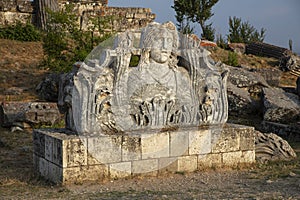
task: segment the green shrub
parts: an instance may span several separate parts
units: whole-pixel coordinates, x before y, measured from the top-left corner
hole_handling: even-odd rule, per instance
[[[237,66],[239,65],[237,53],[233,52],[229,52],[228,55],[227,61],[225,61],[225,64],[236,67]]]
[[[226,41],[221,34],[217,36],[216,43],[218,46],[219,47],[223,49],[227,49],[228,45],[227,45]]]
[[[53,71],[62,72],[66,72],[71,70],[74,63],[78,61],[84,61],[87,56],[93,49],[96,46],[101,42],[110,37],[110,34],[105,34],[100,31],[105,28],[104,23],[108,23],[109,20],[104,21],[103,17],[92,20],[93,24],[88,31],[84,31],[79,28],[77,22],[77,17],[74,13],[71,6],[63,10],[56,12],[48,11],[49,15],[49,21],[47,24],[46,31],[43,38],[43,46],[47,56],[41,67],[48,68]],[[99,30],[101,36],[96,36],[93,34],[95,30]]]
[[[259,31],[247,21],[246,22],[242,22],[241,18],[233,17],[232,19],[230,16],[229,21],[229,30],[228,41],[230,41],[232,43],[244,43],[259,42],[263,42],[265,37],[266,29],[262,28],[259,33]]]
[[[41,32],[30,23],[29,22],[25,24],[21,23],[22,22],[18,22],[14,25],[12,25],[0,28],[0,38],[5,39],[15,40],[22,41],[40,41],[41,39]]]

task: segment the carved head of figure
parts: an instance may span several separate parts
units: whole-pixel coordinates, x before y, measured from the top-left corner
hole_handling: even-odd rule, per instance
[[[140,47],[142,50],[142,55],[141,59],[140,66],[154,62],[162,64],[168,64],[170,68],[175,68],[177,62],[176,53],[179,44],[179,40],[176,28],[172,22],[166,22],[168,23],[160,24],[156,23],[152,23],[143,30],[141,34],[141,40]]]

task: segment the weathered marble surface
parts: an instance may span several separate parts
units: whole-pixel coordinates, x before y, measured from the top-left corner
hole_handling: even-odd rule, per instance
[[[92,51],[90,56],[81,66],[77,74],[74,78],[74,88],[72,94],[72,112],[75,126],[69,128],[81,134],[102,133],[108,134],[133,130],[165,128],[172,126],[191,126],[221,124],[226,123],[228,112],[226,88],[227,71],[220,72],[218,68],[211,63],[208,58],[209,52],[199,46],[199,43],[185,35],[179,35],[174,24],[168,22],[164,24],[152,23],[142,30],[141,35],[129,31],[118,34],[111,42],[111,46],[107,40],[105,46]],[[140,60],[136,67],[128,67],[132,56],[139,56]]]

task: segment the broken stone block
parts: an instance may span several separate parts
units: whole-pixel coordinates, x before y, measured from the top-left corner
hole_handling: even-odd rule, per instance
[[[262,133],[258,131],[255,131],[255,156],[257,161],[262,162],[270,161],[283,160],[289,160],[293,159],[297,157],[294,151],[288,143],[288,142],[275,134],[271,133],[267,134],[268,133]]]
[[[263,88],[263,95],[264,117],[263,117],[265,121],[269,121],[273,122],[289,124],[294,122],[298,122],[300,119],[300,101],[298,96],[294,94],[286,92],[284,90],[277,88]]]
[[[31,125],[44,124],[52,125],[58,122],[62,119],[62,115],[60,114],[56,103],[40,102],[3,102],[0,107],[0,125],[4,127],[8,127],[13,126],[17,124],[22,124],[23,122]]]

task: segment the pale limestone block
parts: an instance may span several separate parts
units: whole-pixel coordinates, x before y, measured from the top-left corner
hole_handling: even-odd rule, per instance
[[[192,172],[196,170],[197,170],[197,157],[196,155],[194,156],[187,156],[179,157],[178,160],[178,171],[187,172]]]
[[[210,168],[220,168],[222,165],[222,157],[221,153],[217,154],[212,154],[198,155],[198,169],[201,170],[202,170]]]
[[[235,152],[231,152],[223,153],[222,156],[222,161],[224,166],[229,167],[235,167],[239,165],[237,164],[239,164],[242,157],[242,151],[237,151]]]
[[[242,130],[241,129],[240,136],[240,150],[244,151],[247,150],[255,150],[255,140],[254,129],[248,128],[250,129]]]
[[[134,16],[135,19],[142,19],[147,18],[146,14],[142,13],[135,13]]]
[[[142,157],[142,159],[158,158],[165,157],[169,157],[169,134],[168,132],[164,132],[162,133],[158,133],[142,134],[141,137]]]
[[[169,158],[160,158],[159,160],[159,164],[158,169],[160,174],[162,174],[170,172],[177,172],[178,170],[178,158],[176,157],[173,157]]]
[[[129,161],[136,160],[140,160],[142,155],[141,154],[141,139],[140,135],[125,135],[123,136],[122,145],[122,161]]]
[[[240,137],[238,129],[226,129],[225,127],[221,133],[221,134],[213,139],[214,141],[214,143],[212,149],[212,153],[218,153],[227,152],[238,151],[240,146]]]
[[[150,160],[146,160],[132,161],[132,173],[135,174],[157,174],[158,168],[158,159],[148,159]]]
[[[170,155],[171,157],[178,156],[188,155],[189,143],[189,135],[188,131],[174,131],[176,132],[171,132],[169,133],[170,137]]]
[[[86,139],[80,138],[82,139],[77,138],[79,139],[73,139],[65,140],[61,141],[63,142],[62,146],[63,156],[62,154],[63,159],[62,164],[63,162],[63,167],[71,167],[87,165],[87,148]],[[60,157],[59,153],[60,151],[61,150],[53,148],[55,149],[53,152],[53,156],[57,156],[58,158]],[[61,145],[54,145],[54,147],[58,147]],[[56,158],[52,160],[60,160]]]
[[[197,131],[190,131],[189,134],[189,155],[194,155],[205,154],[210,153],[212,148],[211,140],[211,130],[201,130]]]
[[[92,163],[95,164],[106,164],[110,163],[119,162],[121,161],[121,153],[122,155],[121,149],[122,137],[120,136],[99,136],[97,137],[92,137],[88,138],[88,153],[97,160],[97,163]],[[90,160],[89,158],[88,162],[90,166],[91,162],[95,162],[95,160]]]
[[[242,152],[242,156],[240,160],[240,163],[249,163],[247,164],[255,163],[255,150],[251,150],[253,151],[244,151]]]
[[[63,172],[63,168],[54,164],[50,162],[48,162],[48,168],[49,166],[48,172],[48,176],[46,177],[45,178],[55,183],[62,183],[63,181],[64,176]]]
[[[118,163],[110,164],[109,167],[109,172],[110,178],[115,179],[119,178],[123,178],[131,176],[131,162],[120,162],[122,163]]]
[[[108,166],[106,165],[95,165],[91,166],[86,166],[76,167],[64,168],[63,171],[63,183],[66,184],[81,183],[85,181],[101,181],[109,177],[109,173]]]

